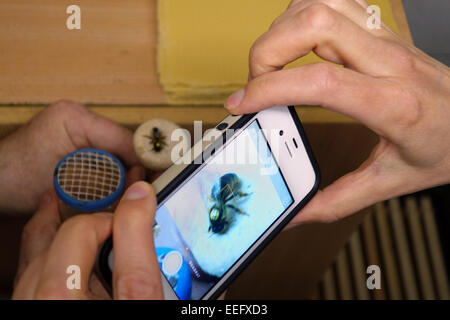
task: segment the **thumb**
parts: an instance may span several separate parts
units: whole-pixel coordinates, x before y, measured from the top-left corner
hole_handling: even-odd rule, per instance
[[[152,228],[156,207],[156,199],[155,194],[151,186],[145,182],[136,182],[125,193],[116,210],[114,217],[113,229],[114,261],[113,283],[114,295],[115,299],[163,299],[160,271],[155,252]]]
[[[358,169],[343,176],[315,195],[313,199],[309,202],[291,222],[289,228],[301,223],[312,222],[333,222],[357,212],[375,203],[386,199],[396,194],[399,183],[402,179],[388,170],[383,168],[384,154],[383,156],[384,143],[380,142],[369,157]]]
[[[366,169],[354,171],[340,178],[324,189],[318,192],[313,198],[290,223],[288,227],[292,227],[302,223],[317,222],[334,222],[354,213],[374,203],[373,199],[373,186],[370,180],[371,173]]]

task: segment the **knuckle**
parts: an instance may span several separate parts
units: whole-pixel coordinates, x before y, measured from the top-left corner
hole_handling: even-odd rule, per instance
[[[24,227],[22,233],[22,242],[27,242],[35,237],[35,236],[40,234],[41,230],[40,231],[40,226],[32,221],[29,221]]]
[[[74,230],[75,232],[79,230],[81,232],[86,233],[86,230],[90,230],[91,229],[95,218],[93,216],[86,214],[81,214],[72,217],[68,219],[62,224],[61,228],[62,232],[66,232],[69,230]]]
[[[263,72],[264,67],[267,63],[266,62],[267,53],[265,52],[263,42],[264,44],[263,36],[261,36],[254,42],[250,49],[249,56],[249,62],[251,71],[254,76],[259,74]]]
[[[38,300],[60,300],[69,299],[70,297],[69,293],[66,287],[64,282],[61,286],[61,284],[51,283],[47,282],[40,285],[35,294],[35,299]]]
[[[395,89],[394,93],[397,98],[396,100],[401,102],[396,106],[394,114],[394,120],[397,125],[402,129],[406,128],[410,128],[414,126],[422,120],[423,116],[423,108],[418,97],[416,93],[408,88],[399,87]]]
[[[285,17],[284,16],[283,14],[279,16],[274,19],[269,29],[277,25],[283,21]]]
[[[45,112],[49,113],[51,115],[57,118],[61,118],[65,117],[69,115],[69,116],[83,112],[86,110],[85,107],[78,103],[68,100],[60,100],[53,103],[49,106],[46,108]]]
[[[296,19],[301,26],[299,27],[304,28],[304,23],[309,28],[320,31],[328,31],[334,28],[337,21],[337,18],[334,10],[327,5],[323,3],[315,3],[304,10],[298,13]]]
[[[391,58],[392,56],[393,61],[395,61],[397,66],[399,66],[402,71],[408,73],[416,71],[417,59],[417,57],[408,49],[402,46],[396,44],[391,48],[390,52]]]
[[[245,98],[241,103],[242,107],[249,103],[259,103],[263,100],[266,103],[272,104],[273,102],[274,95],[268,95],[268,90],[274,86],[273,74],[266,73],[258,77],[253,79],[252,81],[247,84]]]
[[[31,220],[25,225],[23,229],[21,238],[22,242],[26,243],[35,239],[41,238],[43,236],[51,232],[54,232],[56,228],[53,224],[44,223],[40,223],[34,220]]]
[[[268,77],[264,75],[253,79],[253,81],[252,82],[248,84],[246,89],[254,96],[258,96],[265,91],[268,86],[270,86],[269,81],[269,77]]]
[[[317,89],[321,91],[334,89],[338,86],[339,80],[335,68],[331,65],[327,63],[317,63],[311,66],[311,77],[312,81],[316,84]]]
[[[152,275],[144,271],[134,270],[118,276],[115,285],[116,294],[117,298],[122,299],[145,299],[158,297],[162,297],[162,289],[161,284],[158,277]]]

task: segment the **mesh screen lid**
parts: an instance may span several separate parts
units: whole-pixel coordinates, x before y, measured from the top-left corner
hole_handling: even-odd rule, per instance
[[[123,193],[125,178],[125,174],[123,166],[117,158],[111,154],[102,150],[92,149],[81,149],[70,154],[63,158],[56,167],[54,179],[55,190],[60,198],[68,205],[76,209],[88,211],[99,210],[105,209],[113,203]]]

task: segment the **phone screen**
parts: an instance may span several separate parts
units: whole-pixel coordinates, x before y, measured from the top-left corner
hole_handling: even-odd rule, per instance
[[[156,252],[161,270],[179,299],[201,299],[258,239],[293,203],[293,198],[257,120],[254,120],[229,143],[206,161],[200,169],[181,185],[158,206],[153,227]]]

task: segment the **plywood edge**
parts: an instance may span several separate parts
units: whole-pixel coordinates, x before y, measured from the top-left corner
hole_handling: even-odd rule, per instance
[[[227,110],[220,106],[199,106],[179,105],[175,106],[165,105],[137,106],[108,106],[88,105],[87,107],[95,113],[103,116],[123,125],[136,125],[153,118],[165,118],[180,124],[191,124],[195,121],[200,120],[207,124],[216,124],[228,115]],[[20,125],[26,123],[35,115],[41,111],[46,107],[41,105],[15,105],[13,106],[0,106],[0,125]],[[303,123],[355,123],[355,121],[347,117],[320,107],[310,106],[298,106],[296,109]]]

